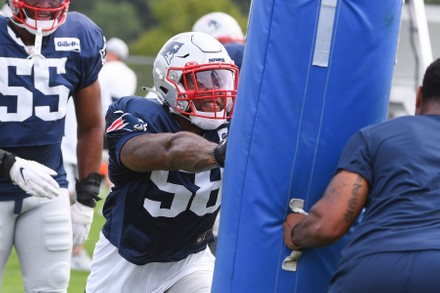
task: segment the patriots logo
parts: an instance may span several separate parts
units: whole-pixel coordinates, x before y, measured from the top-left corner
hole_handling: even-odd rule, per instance
[[[122,130],[130,132],[141,131],[146,131],[147,129],[147,123],[146,123],[141,119],[140,119],[129,113],[125,113],[121,112],[124,113],[117,119],[106,129],[106,133],[114,132],[115,131]]]
[[[183,43],[175,41],[171,42],[161,51],[161,54],[165,59],[168,65],[170,65],[172,60],[177,52],[178,52],[183,45]]]
[[[217,21],[212,19],[210,20],[209,21],[207,25],[208,25],[208,27],[212,30],[210,31],[215,31],[219,29],[220,27],[220,23]]]

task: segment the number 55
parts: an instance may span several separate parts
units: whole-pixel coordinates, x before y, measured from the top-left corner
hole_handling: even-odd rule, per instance
[[[70,89],[63,85],[49,86],[50,76],[50,72],[49,68],[56,68],[56,74],[66,74],[65,66],[67,58],[55,59],[44,59],[39,65],[34,65],[34,61],[26,59],[0,57],[0,72],[2,72],[2,78],[0,78],[0,92],[4,97],[9,96],[16,97],[17,105],[14,113],[6,106],[0,106],[0,122],[22,122],[31,117],[35,109],[35,116],[45,121],[52,121],[62,119],[65,115]],[[24,76],[31,76],[33,70],[34,74],[33,84],[34,82],[35,93],[31,90],[25,87],[26,81],[22,79],[23,86],[10,86],[18,81],[12,79],[8,72],[15,70],[17,77]],[[36,97],[43,102],[50,102],[51,99],[58,98],[58,109],[52,112],[49,105],[45,106],[34,106],[34,97],[37,91],[42,93]]]

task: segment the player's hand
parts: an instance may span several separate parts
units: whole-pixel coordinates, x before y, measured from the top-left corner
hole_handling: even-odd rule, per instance
[[[227,139],[224,140],[214,148],[213,153],[213,157],[216,164],[218,166],[222,168],[224,167],[225,161],[225,157],[227,145]]]
[[[13,183],[17,185],[27,193],[33,196],[48,198],[50,199],[59,195],[60,191],[59,184],[51,177],[58,174],[57,172],[35,161],[23,159],[14,155],[10,155],[6,160],[11,160],[8,164],[10,166],[9,175]],[[11,161],[15,159],[15,163]]]
[[[90,207],[84,205],[78,202],[77,202],[71,206],[72,227],[73,235],[73,246],[76,246],[82,244],[87,240],[90,230],[91,225],[93,220],[94,209]]]
[[[289,213],[283,225],[284,235],[284,242],[286,246],[290,249],[294,250],[298,250],[302,248],[301,247],[293,242],[293,233],[295,226],[296,226],[308,215],[297,213]]]
[[[88,207],[94,208],[96,205],[96,201],[100,201],[98,200],[102,199],[98,196],[100,191],[101,180],[101,176],[97,173],[90,173],[87,177],[76,183],[76,201]]]

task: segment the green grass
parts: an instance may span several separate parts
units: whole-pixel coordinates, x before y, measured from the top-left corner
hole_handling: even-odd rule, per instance
[[[24,291],[21,272],[19,262],[15,250],[13,250],[7,264],[3,279],[3,285],[0,289],[0,293],[23,293]],[[94,248],[99,237],[99,233],[105,220],[100,211],[104,200],[98,202],[94,218],[89,237],[85,244],[86,251],[87,250],[91,256]],[[85,286],[87,277],[89,273],[87,272],[71,271],[70,282],[69,281],[68,293],[83,293]]]

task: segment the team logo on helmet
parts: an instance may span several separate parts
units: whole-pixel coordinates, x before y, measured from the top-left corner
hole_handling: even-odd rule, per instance
[[[165,59],[168,65],[170,65],[172,60],[176,54],[184,44],[184,43],[183,43],[175,41],[171,42],[164,47],[161,53],[161,54]]]
[[[217,30],[221,26],[219,22],[213,19],[209,20],[209,21],[207,25],[211,28],[212,32],[213,31]]]

